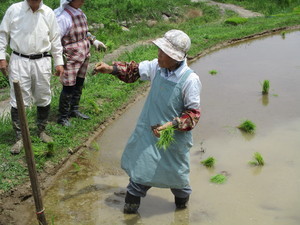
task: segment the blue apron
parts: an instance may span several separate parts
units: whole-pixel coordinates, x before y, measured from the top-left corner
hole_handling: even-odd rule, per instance
[[[152,132],[151,127],[158,124],[162,125],[167,122],[172,120],[176,117],[180,116],[185,109],[182,94],[182,87],[187,78],[193,71],[188,69],[182,76],[179,82],[175,83],[165,79],[160,74],[158,70],[152,84],[151,89],[144,106],[134,131],[129,139],[122,156],[121,162],[121,166],[129,176],[133,182],[149,186],[165,188],[176,188],[180,189],[189,185],[190,157],[189,150],[192,146],[192,136],[190,131],[175,131],[174,137],[175,141],[170,146],[167,150],[159,149],[156,145],[158,139]]]

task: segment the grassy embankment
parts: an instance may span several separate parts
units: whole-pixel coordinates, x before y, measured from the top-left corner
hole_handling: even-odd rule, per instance
[[[84,9],[89,19],[89,23],[103,23],[105,28],[94,31],[98,38],[109,45],[109,52],[125,43],[134,43],[139,40],[145,40],[159,36],[172,28],[184,30],[192,39],[192,47],[189,53],[189,57],[193,57],[204,50],[224,41],[245,36],[275,28],[296,25],[300,25],[299,15],[290,13],[293,7],[287,8],[288,14],[279,16],[269,16],[261,18],[252,18],[242,25],[234,26],[225,24],[224,19],[235,14],[229,11],[222,17],[217,8],[206,6],[202,3],[191,3],[186,0],[176,1],[176,5],[171,1],[147,1],[147,3],[140,3],[140,1],[125,1],[121,3],[112,0],[108,1],[98,0],[92,5],[86,4]],[[50,123],[47,128],[48,131],[54,139],[54,147],[51,156],[45,156],[44,152],[49,151],[48,146],[40,141],[36,135],[35,117],[36,113],[35,107],[27,110],[29,126],[38,169],[42,171],[46,164],[56,164],[69,154],[67,148],[74,149],[85,141],[94,130],[135,94],[136,90],[143,84],[139,82],[132,84],[125,84],[108,75],[99,75],[93,76],[89,74],[86,81],[81,103],[81,110],[93,119],[85,121],[72,119],[73,127],[69,128],[61,127],[55,123],[58,106],[58,99],[61,87],[58,83],[57,79],[53,78],[53,96]],[[14,142],[14,135],[9,117],[3,116],[0,120],[0,193],[9,189],[27,180],[27,171],[24,158],[24,150],[20,155],[14,156],[10,155],[9,150]],[[138,61],[155,58],[158,50],[155,46],[139,46],[131,52],[127,52],[118,59],[128,61],[133,60]],[[130,31],[122,31],[118,23],[126,21]],[[147,26],[145,20],[158,19],[158,23],[151,27]],[[161,18],[162,12],[172,16],[168,22],[164,22]],[[103,54],[92,52],[93,56],[91,62],[102,58]],[[198,14],[196,9],[202,10],[202,16],[194,18],[185,15]],[[57,7],[51,0],[44,0],[50,7]],[[0,13],[3,13],[3,3],[0,7]]]

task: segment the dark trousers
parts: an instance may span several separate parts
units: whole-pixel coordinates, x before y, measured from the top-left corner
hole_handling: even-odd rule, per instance
[[[129,183],[127,187],[127,191],[132,195],[140,197],[145,197],[147,192],[151,187],[152,186],[148,186],[136,183],[129,179],[130,182]],[[170,189],[174,196],[180,198],[187,198],[192,192],[192,190],[190,186],[188,186],[186,187],[181,189],[171,188]]]

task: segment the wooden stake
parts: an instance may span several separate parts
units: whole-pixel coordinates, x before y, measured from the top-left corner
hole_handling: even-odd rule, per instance
[[[25,150],[26,159],[30,178],[32,190],[34,198],[36,209],[37,218],[39,223],[39,225],[47,225],[46,218],[44,213],[44,209],[41,196],[40,187],[38,182],[36,169],[34,157],[32,149],[31,141],[29,131],[27,119],[26,117],[24,104],[21,91],[20,85],[18,80],[14,80],[13,82],[15,95],[16,97],[18,113],[21,128],[23,143]]]

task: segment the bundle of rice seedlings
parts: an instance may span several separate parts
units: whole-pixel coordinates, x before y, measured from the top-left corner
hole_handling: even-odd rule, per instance
[[[212,177],[211,177],[210,181],[213,183],[222,184],[226,182],[227,181],[227,177],[226,176],[221,174],[218,174],[216,175]]]
[[[237,128],[240,128],[238,129],[242,130],[247,133],[253,134],[255,132],[256,126],[253,122],[249,120],[246,120],[240,124]]]
[[[263,95],[267,95],[269,92],[270,84],[269,80],[264,80],[263,84],[262,85],[262,93]]]
[[[249,161],[250,166],[251,165],[258,166],[263,166],[264,164],[264,160],[261,154],[257,152],[255,152],[253,158],[255,160]]]
[[[174,133],[175,129],[171,126],[161,131],[160,132],[160,137],[157,143],[156,144],[156,145],[158,148],[166,150],[175,139],[174,138]]]
[[[210,73],[208,74],[212,75],[216,75],[218,72],[216,70],[212,70],[208,72]]]
[[[208,157],[208,158],[200,162],[204,165],[204,166],[209,167],[209,168],[214,166],[215,162],[215,158],[213,157]]]

